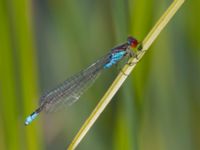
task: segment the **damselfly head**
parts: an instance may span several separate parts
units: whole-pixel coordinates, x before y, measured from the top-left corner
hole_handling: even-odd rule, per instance
[[[130,45],[132,49],[133,48],[137,47],[137,46],[139,43],[136,39],[131,36],[129,36],[127,40],[129,47]]]

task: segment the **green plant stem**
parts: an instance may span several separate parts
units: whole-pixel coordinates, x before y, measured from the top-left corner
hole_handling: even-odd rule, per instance
[[[134,65],[125,65],[121,72],[118,75],[110,87],[102,98],[99,102],[96,107],[88,118],[82,126],[81,128],[71,143],[68,148],[68,150],[72,150],[76,148],[86,134],[92,126],[103,111],[109,103],[113,97],[119,89],[125,80],[134,68],[139,60],[140,60],[151,45],[152,44],[163,29],[171,19],[184,2],[184,0],[174,0],[173,2],[161,17],[149,33],[143,41],[142,44],[142,50],[138,52],[137,58],[130,58],[129,62],[133,64]]]

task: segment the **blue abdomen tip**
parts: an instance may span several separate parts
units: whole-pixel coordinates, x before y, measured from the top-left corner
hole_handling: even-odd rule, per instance
[[[25,125],[29,125],[38,115],[38,113],[34,112],[34,113],[28,116],[25,121]]]

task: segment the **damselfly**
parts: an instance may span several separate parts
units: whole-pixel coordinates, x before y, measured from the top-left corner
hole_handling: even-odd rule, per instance
[[[53,110],[63,104],[71,104],[78,100],[81,95],[85,92],[85,90],[89,88],[103,69],[107,69],[118,63],[121,60],[126,57],[134,57],[134,52],[130,49],[138,47],[138,42],[135,38],[131,37],[128,37],[127,41],[124,43],[118,46],[111,49],[106,55],[99,59],[94,63],[87,68],[83,70],[77,74],[71,77],[62,83],[62,84],[43,95],[40,99],[40,105],[32,114],[27,117],[25,121],[25,125],[29,124],[37,117],[40,112],[44,110],[48,112],[54,111]]]

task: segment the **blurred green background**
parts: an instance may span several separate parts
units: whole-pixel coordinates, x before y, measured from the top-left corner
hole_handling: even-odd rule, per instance
[[[38,100],[41,94],[60,83],[73,74],[86,67],[109,51],[113,46],[125,41],[128,35],[133,35],[139,40],[143,40],[152,27],[173,0],[56,0],[33,0],[0,0],[0,150],[56,150],[65,149],[111,83],[119,71],[118,67],[105,71],[95,84],[78,102],[58,113],[48,114],[43,113],[29,126],[24,126],[24,120],[38,105]],[[191,0],[186,2],[163,31],[139,64],[103,113],[78,147],[79,150],[86,150],[90,149],[103,150],[200,150],[200,144],[200,37],[199,0]]]

